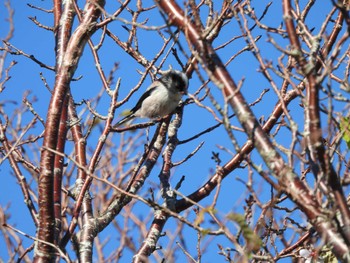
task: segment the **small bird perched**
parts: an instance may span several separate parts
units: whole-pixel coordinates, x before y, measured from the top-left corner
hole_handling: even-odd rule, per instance
[[[129,114],[114,125],[115,128],[126,122],[136,117],[154,119],[163,117],[171,113],[175,110],[179,103],[183,95],[187,93],[188,83],[188,79],[185,73],[177,70],[170,70],[164,74],[163,74],[161,78],[155,81],[148,87],[146,91],[140,98],[137,103],[135,107],[131,109],[130,114]]]

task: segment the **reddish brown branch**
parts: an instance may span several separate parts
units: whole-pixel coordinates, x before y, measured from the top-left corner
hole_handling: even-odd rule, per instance
[[[61,230],[62,222],[61,213],[62,215],[61,204],[61,196],[62,180],[64,164],[64,157],[61,155],[55,155],[54,166],[54,187],[53,191],[54,199],[54,203],[55,225],[55,245],[59,244],[59,238]],[[65,149],[65,145],[68,128],[67,125],[67,115],[68,94],[64,99],[64,103],[59,127],[58,132],[58,140],[57,144],[56,151],[63,154]]]
[[[62,5],[61,0],[54,0],[54,23],[55,21],[54,27],[55,37],[56,67],[56,71],[62,62],[67,48],[68,42],[71,36],[72,27],[73,25],[73,21],[75,13],[74,12],[73,1],[66,1],[63,12],[62,14]]]
[[[161,210],[157,210],[155,213],[154,219],[151,225],[144,242],[142,244],[138,251],[134,256],[132,262],[135,263],[139,263],[146,262],[148,258],[148,256],[152,254],[156,248],[157,246],[156,242],[161,234],[163,228],[166,222],[168,217],[167,213]]]
[[[65,53],[62,58],[62,62],[56,70],[57,72],[55,85],[51,99],[46,121],[43,148],[41,152],[40,172],[39,183],[39,214],[40,220],[37,235],[38,239],[46,242],[38,242],[34,262],[51,262],[56,257],[52,246],[47,245],[47,243],[54,243],[54,231],[51,231],[55,224],[54,216],[53,183],[55,153],[47,149],[56,149],[58,140],[58,129],[64,104],[65,97],[69,89],[69,85],[72,78],[77,67],[85,45],[90,35],[94,32],[96,21],[100,14],[100,8],[104,6],[104,0],[89,1],[86,5],[85,10],[86,13],[83,20],[70,39]]]
[[[57,30],[59,26],[62,13],[62,1],[60,0],[54,0],[54,5],[53,9],[54,15],[54,26],[55,30],[54,31],[57,32],[56,30]],[[67,1],[67,4],[65,5],[69,5],[68,3],[71,1]]]

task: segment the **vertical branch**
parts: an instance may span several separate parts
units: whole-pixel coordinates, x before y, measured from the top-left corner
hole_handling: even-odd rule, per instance
[[[63,154],[61,155],[55,155],[54,166],[54,187],[53,191],[54,199],[54,205],[55,227],[55,244],[58,244],[59,234],[60,236],[62,222],[61,215],[61,199],[62,177],[64,165],[64,155],[63,155],[65,147],[66,138],[68,129],[67,128],[67,113],[68,95],[66,95],[64,99],[63,110],[62,110],[60,122],[58,130],[58,139],[56,151]]]
[[[70,122],[72,125],[70,129],[71,130],[74,143],[75,160],[79,167],[77,173],[77,179],[74,187],[75,187],[73,195],[77,198],[78,194],[82,191],[82,188],[87,178],[87,169],[85,169],[87,164],[86,155],[86,141],[84,137],[82,132],[82,128],[79,122],[79,118],[77,114],[73,99],[70,93],[69,97],[68,114],[69,114]],[[68,232],[64,236],[60,242],[60,247],[64,248],[67,244],[72,235],[74,228]],[[74,227],[76,226],[77,220],[75,216],[70,224],[74,224]],[[80,211],[80,205],[78,211]]]
[[[54,243],[54,233],[53,229],[55,224],[54,216],[53,189],[54,179],[53,181],[55,154],[48,149],[57,149],[58,133],[57,127],[59,127],[61,116],[63,110],[65,98],[69,89],[69,85],[76,69],[84,47],[89,37],[95,30],[96,21],[100,14],[100,8],[104,6],[104,0],[95,0],[87,3],[85,7],[85,15],[83,20],[70,39],[61,62],[56,70],[56,78],[55,85],[49,106],[45,128],[43,147],[41,151],[39,186],[39,214],[40,220],[37,235],[38,239],[46,242],[39,242],[37,244],[34,262],[52,262],[55,256],[53,247],[46,243]]]
[[[82,223],[82,229],[80,235],[79,245],[79,249],[81,252],[79,255],[79,260],[82,262],[92,262],[92,255],[93,241],[96,236],[103,228],[97,224],[94,218],[92,205],[91,198],[89,194],[88,190],[92,182],[92,177],[88,177],[82,186],[77,199],[76,205],[74,209],[73,216],[73,222],[70,226],[65,239],[68,240],[68,237],[72,234],[77,222],[80,210],[82,209],[83,218]],[[93,174],[98,163],[99,156],[101,156],[101,152],[108,137],[115,112],[116,107],[115,104],[118,94],[119,86],[118,84],[113,92],[107,120],[106,119],[105,127],[99,139],[94,153],[91,159],[88,169],[89,174]]]
[[[54,0],[54,6],[53,10],[54,14],[54,29],[56,40],[56,46],[59,33],[58,35],[57,33],[59,30],[59,26],[61,18],[62,12],[62,0]],[[57,45],[55,51],[57,52]]]
[[[54,0],[54,23],[56,62],[55,70],[57,71],[63,60],[63,59],[71,33],[74,15],[72,3],[72,0],[65,2],[63,14],[62,11],[62,4],[61,0]],[[59,244],[59,237],[61,230],[62,221],[61,216],[61,193],[64,159],[63,155],[55,155],[54,166],[54,199],[55,233],[55,244]],[[67,132],[68,130],[67,124],[68,116],[68,111],[67,107],[69,99],[69,95],[68,94],[64,97],[63,108],[59,125],[58,134],[58,140],[56,150],[57,152],[64,153]]]
[[[179,112],[176,116],[174,120],[170,124],[168,130],[169,141],[163,153],[163,166],[160,173],[159,177],[160,181],[161,193],[164,200],[164,207],[165,207],[172,211],[176,211],[176,196],[173,190],[171,189],[169,181],[170,177],[170,172],[172,165],[171,158],[176,147],[178,142],[177,133],[179,128],[181,124],[182,115],[183,111],[183,106]],[[139,262],[144,262],[145,259],[154,252],[158,240],[165,225],[169,216],[166,212],[160,209],[156,209],[154,214],[154,218],[144,241],[136,254],[134,255],[133,260],[134,263]]]
[[[54,5],[54,19],[55,23],[54,26],[55,31],[55,36],[56,68],[56,73],[63,60],[64,55],[67,48],[68,42],[70,38],[73,24],[74,14],[75,16],[74,9],[74,5],[73,7],[74,0],[69,0],[65,1],[63,13],[62,12],[62,5],[61,0],[55,0]]]

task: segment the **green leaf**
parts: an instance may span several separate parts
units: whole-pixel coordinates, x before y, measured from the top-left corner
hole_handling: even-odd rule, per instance
[[[325,263],[338,263],[338,261],[336,257],[333,253],[331,249],[327,246],[324,246],[321,251],[320,254],[320,258],[322,258],[323,259]]]
[[[204,221],[204,217],[205,213],[210,213],[215,214],[216,212],[216,210],[215,209],[211,207],[207,207],[207,208],[200,210],[200,212],[198,213],[196,218],[194,222],[194,225],[199,225]]]
[[[229,220],[233,221],[238,224],[241,229],[243,236],[246,241],[247,245],[247,249],[254,252],[258,251],[262,245],[262,242],[258,235],[254,233],[254,232],[248,225],[245,220],[245,218],[242,214],[232,213],[227,216]]]
[[[123,110],[119,115],[122,117],[123,117],[127,116],[131,114],[131,109],[125,109],[127,110]]]
[[[341,130],[343,140],[346,142],[348,148],[350,149],[350,121],[349,117],[341,117],[340,120],[340,132]]]
[[[207,234],[211,232],[211,229],[203,229],[201,232],[201,234],[203,237],[207,235]]]

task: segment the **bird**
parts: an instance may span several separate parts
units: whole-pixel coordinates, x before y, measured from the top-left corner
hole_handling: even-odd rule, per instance
[[[147,89],[145,93],[141,96],[135,106],[131,110],[129,114],[115,124],[114,127],[117,127],[135,118],[135,117],[152,119],[161,118],[173,112],[179,104],[181,99],[184,94],[187,94],[188,84],[188,78],[186,74],[178,70],[171,69],[165,72],[159,79],[154,81]]]

